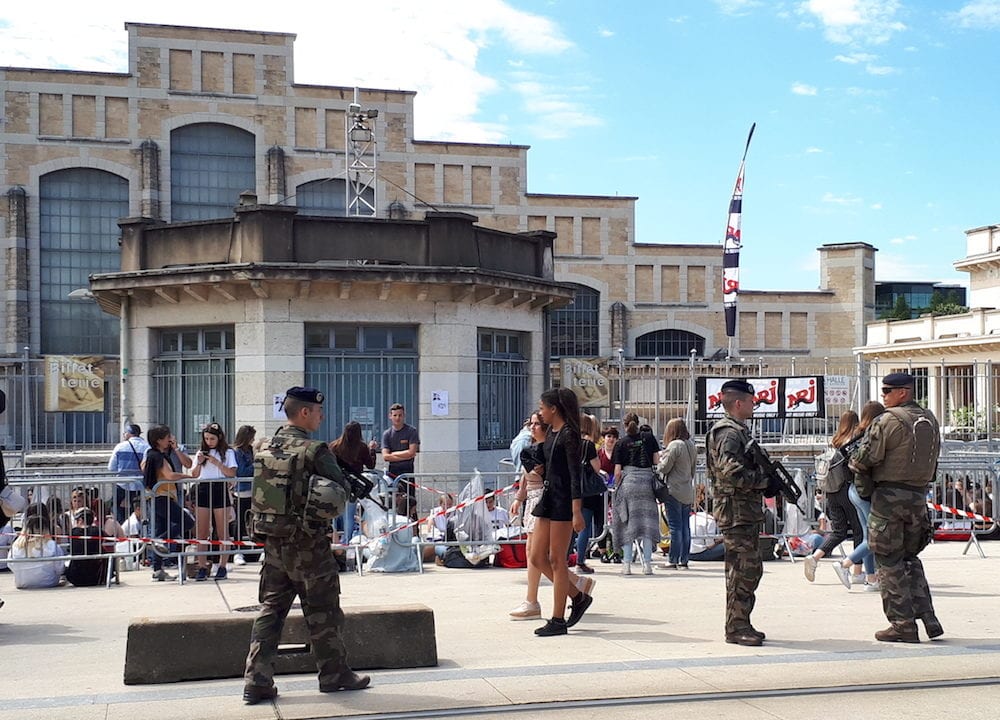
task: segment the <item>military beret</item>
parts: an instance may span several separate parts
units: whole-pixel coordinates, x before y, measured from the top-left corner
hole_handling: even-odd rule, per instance
[[[884,386],[897,388],[910,387],[914,387],[914,378],[911,374],[904,372],[897,372],[886,375],[883,381]]]
[[[722,385],[721,389],[723,392],[728,391],[733,391],[743,393],[750,395],[754,395],[755,392],[753,386],[748,382],[744,380],[729,380]]]
[[[286,399],[293,398],[305,402],[317,404],[322,404],[325,398],[322,392],[315,388],[295,386],[286,390]]]

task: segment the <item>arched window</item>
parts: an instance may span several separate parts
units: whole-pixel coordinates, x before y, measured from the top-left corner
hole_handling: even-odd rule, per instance
[[[296,189],[295,202],[301,215],[306,215],[336,217],[343,217],[347,215],[347,207],[346,196],[347,184],[344,179],[334,178],[325,178],[300,184]],[[369,205],[373,205],[375,201],[375,195],[374,188],[369,187],[364,193],[364,199]]]
[[[549,324],[550,336],[550,354],[551,358],[570,357],[596,357],[599,353],[599,320],[600,292],[584,286],[577,286],[573,301],[568,306],[551,311]]]
[[[122,177],[97,169],[73,168],[42,175],[39,182],[40,296],[41,353],[118,355],[119,349],[119,320],[102,312],[95,302],[70,299],[69,292],[89,287],[89,274],[116,272],[120,270],[119,228],[117,221],[129,214],[128,182]]]
[[[232,126],[209,123],[202,123],[182,127],[171,131],[171,220],[175,222],[230,217],[239,201],[239,195],[245,191],[255,191],[255,139],[253,134]]]
[[[683,330],[671,329],[655,331],[645,334],[637,338],[635,345],[635,358],[651,359],[657,357],[665,359],[689,358],[691,350],[695,350],[698,356],[704,356],[704,338],[694,333]]]

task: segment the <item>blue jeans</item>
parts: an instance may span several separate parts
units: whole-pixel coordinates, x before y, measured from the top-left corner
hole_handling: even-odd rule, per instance
[[[670,545],[668,557],[670,564],[686,565],[689,560],[691,537],[689,520],[691,512],[691,505],[682,504],[671,496],[668,495],[666,504],[667,518],[670,529]]]
[[[582,511],[585,527],[577,536],[576,543],[576,556],[578,565],[585,564],[587,556],[587,550],[592,534],[594,515],[594,510],[584,507]]]
[[[869,550],[868,539],[868,521],[871,510],[871,505],[870,501],[863,500],[852,483],[849,488],[848,493],[850,500],[857,510],[861,524],[864,541],[853,550],[848,557],[854,565],[862,561],[865,574],[871,575],[875,574],[875,563],[873,553]]]
[[[192,529],[192,523],[189,517],[178,503],[168,496],[156,496],[153,501],[153,530],[155,538],[176,539],[183,539]],[[153,550],[151,560],[153,572],[161,569],[163,564],[163,557]],[[184,547],[172,543],[168,545],[169,552],[175,552]]]
[[[645,566],[651,563],[653,548],[653,542],[648,538],[641,538],[639,542],[642,554],[642,561]],[[629,543],[622,548],[623,558],[623,563],[632,563],[634,555],[634,543]]]

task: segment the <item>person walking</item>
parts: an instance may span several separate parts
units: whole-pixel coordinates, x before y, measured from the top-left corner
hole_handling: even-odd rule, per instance
[[[567,555],[573,531],[582,531],[584,526],[580,479],[582,448],[579,427],[579,409],[576,395],[568,387],[546,390],[540,397],[539,414],[550,429],[543,445],[545,463],[542,493],[532,512],[535,518],[535,536],[527,561],[553,583],[553,611],[551,619],[534,631],[539,637],[563,635],[580,620],[593,601],[592,597],[572,584],[567,567]],[[570,618],[564,618],[568,597],[571,602]]]
[[[822,545],[804,558],[803,566],[805,579],[814,582],[816,570],[821,559],[830,554],[845,540],[850,530],[855,549],[863,543],[863,533],[856,510],[849,497],[848,491],[853,480],[853,476],[848,466],[847,461],[839,451],[855,436],[859,421],[858,415],[851,409],[841,415],[837,429],[829,444],[837,451],[830,462],[827,475],[820,488],[824,493],[826,504],[826,513],[831,531],[825,536]],[[851,581],[848,577],[848,588]]]
[[[659,462],[659,445],[651,433],[641,431],[637,416],[630,412],[625,419],[626,436],[616,444],[613,456],[615,467],[615,487],[612,503],[612,531],[614,546],[623,553],[621,575],[631,575],[635,541],[639,542],[642,555],[641,563],[644,575],[652,575],[652,551],[661,538],[657,503],[653,490],[653,466]]]
[[[876,419],[851,457],[850,466],[859,476],[859,496],[871,495],[871,512],[868,525],[870,547],[874,555],[880,583],[884,612],[891,626],[875,633],[875,639],[885,642],[920,643],[916,619],[922,620],[927,635],[933,639],[943,634],[944,630],[934,611],[931,595],[919,554],[932,538],[933,531],[926,503],[927,489],[935,477],[940,446],[940,430],[937,417],[914,401],[914,378],[908,372],[887,374],[882,383],[883,403],[887,411]]]
[[[669,421],[665,429],[663,440],[664,449],[658,462],[658,471],[666,483],[669,494],[665,503],[671,539],[668,560],[670,568],[688,568],[691,540],[690,514],[695,497],[694,480],[697,457],[697,449],[691,438],[684,419],[675,417]]]
[[[259,592],[260,611],[253,625],[245,672],[244,703],[251,705],[278,697],[273,681],[274,665],[285,619],[298,595],[310,636],[310,644],[318,669],[320,693],[364,689],[370,684],[370,676],[356,674],[348,665],[342,634],[344,618],[341,608],[339,575],[327,535],[332,519],[341,513],[352,493],[326,443],[309,439],[309,434],[317,431],[323,420],[323,394],[316,389],[296,386],[286,392],[283,407],[288,423],[277,431],[270,444],[259,452],[254,479],[253,515],[255,531],[266,537]],[[314,475],[332,482],[315,482]]]
[[[754,413],[754,390],[752,385],[744,380],[729,380],[720,387],[725,416],[714,423],[706,436],[707,467],[713,490],[713,514],[722,533],[725,550],[726,601],[725,639],[727,643],[749,646],[761,646],[766,636],[752,626],[750,618],[755,602],[755,592],[762,576],[763,566],[759,548],[759,537],[763,519],[763,492],[769,483],[748,454],[747,447],[751,437],[747,422]]]

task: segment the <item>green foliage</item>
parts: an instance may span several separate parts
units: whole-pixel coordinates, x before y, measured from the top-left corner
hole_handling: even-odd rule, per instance
[[[898,295],[894,307],[890,310],[883,313],[880,318],[886,320],[907,320],[911,318],[911,309],[904,296]]]
[[[946,296],[936,289],[932,294],[928,310],[930,312],[939,315],[950,315],[968,312],[968,307],[960,305],[958,301],[958,293],[954,290],[949,292]]]

